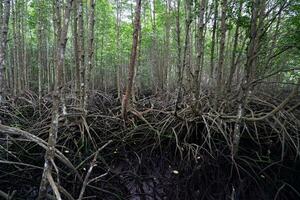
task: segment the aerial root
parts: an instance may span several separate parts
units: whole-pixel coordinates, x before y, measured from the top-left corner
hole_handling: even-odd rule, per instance
[[[120,115],[120,106],[118,102],[108,95],[97,92],[90,101],[83,128],[79,126],[82,122],[82,113],[75,107],[75,100],[67,99],[68,105],[68,115],[60,118],[58,143],[56,147],[56,170],[47,177],[52,187],[48,195],[52,198],[73,199],[77,195],[81,200],[85,196],[95,196],[107,199],[121,199],[120,197],[128,197],[139,196],[148,199],[160,197],[188,199],[189,194],[193,198],[214,199],[232,195],[233,191],[241,196],[246,195],[247,191],[257,191],[252,194],[259,199],[267,191],[260,189],[269,183],[270,195],[277,198],[286,199],[297,197],[297,190],[294,191],[286,185],[282,188],[279,171],[290,171],[288,161],[299,159],[300,140],[299,136],[300,114],[299,109],[295,108],[293,100],[268,117],[254,121],[242,119],[241,128],[241,136],[238,156],[233,159],[231,155],[232,137],[236,116],[236,109],[234,100],[222,103],[222,108],[215,108],[211,105],[207,96],[203,97],[196,110],[184,101],[180,104],[181,108],[175,115],[175,106],[172,99],[168,102],[153,97],[138,100],[128,115],[129,120],[125,125]],[[42,172],[44,155],[47,144],[46,140],[51,120],[51,99],[42,99],[43,109],[39,112],[35,94],[29,93],[17,99],[10,99],[0,109],[0,119],[2,123],[0,127],[0,152],[1,172],[5,172],[0,175],[1,196],[15,196],[24,198],[35,194],[39,184],[40,178],[34,180],[27,177],[40,177]],[[251,118],[261,117],[275,109],[282,103],[281,99],[269,97],[265,94],[257,94],[250,97],[245,110],[247,116]],[[16,180],[20,180],[16,186],[12,182],[8,185],[4,180]],[[30,188],[30,191],[21,191],[20,188]],[[59,171],[59,182],[55,181]]]

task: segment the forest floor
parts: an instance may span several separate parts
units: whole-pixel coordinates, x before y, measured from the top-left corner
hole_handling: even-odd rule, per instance
[[[185,97],[175,115],[176,95],[170,93],[162,95],[152,95],[141,97],[134,105],[129,114],[129,120],[125,123],[120,114],[121,107],[120,102],[110,94],[94,91],[89,98],[88,112],[85,118],[75,105],[76,99],[72,96],[66,96],[67,114],[60,117],[57,150],[55,162],[57,166],[53,173],[55,180],[64,199],[77,199],[87,177],[85,199],[94,199],[115,200],[119,199],[138,200],[161,200],[165,199],[176,200],[211,200],[215,199],[248,200],[287,200],[300,199],[300,162],[299,158],[300,144],[300,108],[296,106],[300,101],[300,97],[295,98],[283,109],[271,116],[259,121],[243,120],[238,156],[231,157],[232,135],[235,122],[230,116],[236,116],[236,102],[233,100],[221,102],[216,109],[210,103],[208,95],[203,94],[196,109],[185,102],[190,102],[189,97]],[[51,111],[52,101],[50,96],[45,96],[40,103],[37,96],[31,92],[26,92],[16,98],[9,98],[0,108],[0,198],[6,195],[13,199],[36,199],[43,169],[45,149],[51,122]],[[261,92],[252,95],[249,99],[246,115],[253,116],[261,116],[273,110],[286,96],[285,92],[280,93],[277,97]],[[48,199],[55,199],[51,194]]]

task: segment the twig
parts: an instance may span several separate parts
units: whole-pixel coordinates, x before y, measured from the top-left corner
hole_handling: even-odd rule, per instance
[[[86,175],[81,189],[80,194],[78,198],[78,200],[82,200],[86,187],[88,183],[88,180],[94,167],[95,166],[96,166],[97,157],[100,151],[102,150],[113,141],[111,140],[110,140],[105,144],[101,147],[101,148],[97,150],[93,159],[90,166],[88,171]]]

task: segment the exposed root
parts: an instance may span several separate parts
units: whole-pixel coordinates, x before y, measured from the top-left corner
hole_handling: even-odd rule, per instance
[[[143,200],[154,199],[224,199],[228,198],[243,199],[297,199],[299,194],[298,189],[300,136],[299,138],[300,113],[292,99],[283,108],[277,109],[284,98],[274,98],[264,94],[252,94],[245,108],[245,117],[250,118],[264,118],[260,120],[241,120],[241,135],[239,147],[239,155],[233,160],[231,156],[232,140],[237,109],[235,100],[225,101],[215,110],[210,103],[209,97],[204,94],[196,108],[187,104],[189,97],[185,97],[175,115],[176,94],[168,101],[152,97],[138,100],[128,114],[128,122],[125,127],[120,114],[120,103],[109,95],[97,92],[91,94],[87,115],[83,117],[82,112],[76,108],[75,99],[66,98],[68,115],[59,118],[59,132],[55,155],[60,162],[56,161],[55,170],[48,179],[53,189],[47,193],[49,198],[64,199],[83,199],[88,196],[92,199],[139,199]],[[46,140],[51,122],[51,99],[44,97],[39,111],[38,97],[28,92],[21,97],[8,100],[0,109],[0,119],[3,125],[0,125],[0,196],[18,199],[35,199],[37,194],[43,167],[43,159],[47,144]],[[272,116],[264,117],[266,113],[274,111]],[[17,184],[14,180],[19,180]]]

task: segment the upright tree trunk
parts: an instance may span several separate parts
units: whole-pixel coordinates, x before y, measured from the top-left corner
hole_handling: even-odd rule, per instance
[[[185,30],[185,39],[183,56],[182,69],[181,67],[182,72],[181,76],[183,76],[184,70],[187,70],[188,76],[189,77],[188,79],[193,77],[193,72],[192,74],[190,63],[188,57],[189,59],[190,36],[190,34],[191,24],[193,20],[192,11],[192,0],[187,0],[186,3],[186,11]],[[189,82],[192,80],[188,80]],[[183,81],[182,79],[181,81]]]
[[[83,110],[84,108],[84,104],[86,89],[85,83],[86,81],[86,73],[85,56],[84,37],[84,27],[83,8],[83,2],[84,1],[80,0],[78,2],[78,51],[80,70],[80,106]]]
[[[163,87],[161,78],[159,62],[158,61],[158,45],[157,36],[156,17],[156,1],[158,0],[152,0],[153,5],[152,6],[151,14],[152,32],[152,43],[153,45],[151,47],[151,57],[152,63],[151,61],[153,73],[153,84],[155,93],[157,93]]]
[[[20,16],[19,22],[20,38],[20,47],[21,51],[20,58],[22,66],[20,73],[21,75],[21,84],[22,90],[26,90],[27,81],[26,74],[27,63],[26,62],[26,40],[25,42],[26,36],[25,27],[26,27],[24,18],[26,18],[26,13],[27,1],[23,0],[21,1]]]
[[[13,1],[12,4],[12,14],[13,18],[12,21],[13,21],[12,25],[13,31],[12,29],[13,35],[13,42],[14,40],[13,49],[13,88],[13,95],[16,96],[19,92],[19,84],[20,86],[19,79],[19,55],[18,57],[19,52],[18,47],[19,47],[18,43],[17,24],[17,15],[16,13],[18,12],[16,2]]]
[[[182,67],[181,44],[181,36],[180,17],[180,6],[181,0],[177,0],[176,11],[176,31],[177,57],[176,63],[177,67],[177,97],[176,101],[175,114],[176,114],[178,108],[178,104],[182,101],[182,97],[183,81]]]
[[[236,70],[236,64],[237,66],[236,60],[236,56],[238,44],[239,38],[239,32],[241,17],[241,13],[243,5],[243,0],[239,0],[239,6],[237,15],[238,15],[236,26],[235,30],[234,41],[232,52],[231,62],[230,65],[230,69],[229,76],[227,82],[227,92],[230,92],[231,90],[231,88],[233,76]]]
[[[237,118],[235,124],[232,140],[232,157],[236,156],[238,152],[241,134],[240,127],[241,129],[242,118],[244,114],[245,108],[249,94],[252,89],[252,86],[248,84],[254,79],[257,68],[258,53],[260,46],[261,34],[263,31],[263,23],[265,16],[265,8],[266,0],[256,0],[253,2],[252,9],[251,24],[249,34],[249,42],[247,50],[247,60],[245,66],[245,76],[239,92],[237,103],[238,103],[238,107]]]
[[[87,105],[87,92],[90,86],[91,72],[93,65],[94,47],[94,34],[95,16],[95,0],[90,0],[89,8],[88,27],[88,45],[87,66],[88,64],[86,71],[87,71],[86,76],[85,88],[86,86],[85,102],[84,108],[86,111]]]
[[[16,27],[17,41],[17,45],[18,69],[18,79],[17,77],[18,85],[18,89],[19,93],[22,92],[23,88],[23,66],[22,53],[23,53],[22,49],[21,38],[21,23],[22,7],[21,9],[22,2],[20,1],[16,1]]]
[[[191,64],[192,50],[192,43],[191,38],[192,40],[191,33],[191,25],[193,21],[193,15],[192,11],[193,7],[193,1],[191,0],[186,0],[185,5],[186,14],[185,25],[185,40],[184,47],[182,69],[184,74],[184,71],[186,71],[187,82],[187,85],[191,90],[192,86],[194,75]]]
[[[50,93],[52,89],[51,84],[52,86],[51,75],[52,75],[51,70],[51,61],[49,51],[49,44],[48,46],[49,42],[48,33],[47,31],[46,38],[47,36],[46,43],[46,47],[47,63],[47,85],[48,93]]]
[[[214,15],[213,22],[211,43],[212,47],[211,45],[210,62],[210,79],[209,77],[210,86],[213,86],[214,84],[214,77],[215,65],[214,67],[215,61],[215,50],[216,32],[217,27],[218,9],[218,0],[215,0],[214,3]]]
[[[168,73],[170,66],[170,38],[171,20],[171,0],[166,0],[166,12],[167,18],[165,24],[165,32],[166,30],[165,37],[165,41],[164,56],[163,61],[164,59],[163,72],[163,76],[162,78],[165,84],[165,89],[168,89]]]
[[[133,80],[132,93],[132,98],[134,103],[136,103],[136,97],[138,94],[138,86],[137,82],[138,82],[137,78],[137,74],[138,70],[141,65],[141,55],[142,51],[141,53],[142,43],[142,28],[140,24],[139,28],[139,32],[138,47],[137,65],[135,68]]]
[[[219,59],[217,71],[217,83],[216,87],[217,95],[218,98],[221,98],[223,91],[223,85],[224,79],[223,75],[224,71],[225,51],[225,47],[226,33],[227,29],[226,27],[226,23],[227,13],[226,15],[227,9],[227,0],[222,0],[222,6],[221,4],[222,9],[221,20],[221,29],[220,44],[219,55]]]
[[[37,3],[38,17],[37,29],[38,43],[38,79],[38,93],[39,103],[40,103],[42,95],[42,67],[43,63],[42,42],[42,35],[43,37],[42,30],[43,30],[42,23],[42,16],[43,18],[42,11],[42,0],[39,0],[38,5]]]
[[[81,91],[80,82],[81,82],[80,77],[80,67],[78,49],[79,49],[78,42],[78,4],[77,0],[75,0],[74,3],[74,21],[73,28],[74,42],[73,47],[74,45],[74,49],[75,73],[75,89],[76,97],[80,102],[80,89]]]
[[[64,22],[62,24],[62,15],[61,4],[62,4],[61,0],[54,0],[55,6],[55,11],[54,9],[55,15],[55,22],[56,31],[55,29],[56,37],[56,47],[54,50],[54,54],[56,54],[56,63],[54,69],[54,73],[55,75],[54,80],[54,84],[55,86],[55,81],[59,82],[61,90],[58,91],[60,92],[59,96],[61,100],[62,104],[63,115],[67,114],[66,113],[65,96],[65,91],[64,93],[65,87],[65,67],[64,58],[62,63],[60,64],[62,52],[58,52],[57,49],[59,49],[61,45],[60,38],[63,33],[62,32],[65,25]],[[74,0],[72,0],[72,4],[73,4]],[[54,89],[56,91],[55,87],[54,85]],[[68,2],[71,1],[71,0],[68,0]],[[65,55],[63,52],[63,56]],[[69,8],[72,9],[72,8],[73,7]]]
[[[177,53],[177,79],[179,84],[178,87],[182,87],[180,85],[182,78],[181,71],[182,66],[181,61],[181,35],[180,18],[180,1],[182,0],[177,0],[177,4],[176,21],[176,35]]]
[[[4,68],[5,62],[5,58],[7,46],[7,41],[8,29],[10,13],[10,0],[5,0],[4,3],[4,8],[3,6],[4,11],[2,15],[1,13],[1,30],[0,34],[1,38],[0,43],[0,104],[1,104],[3,100],[5,87],[4,78],[5,69]]]
[[[121,14],[121,4],[120,0],[116,0],[116,16],[117,14],[116,21],[116,48],[117,52],[116,61],[116,72],[117,80],[116,78],[117,94],[118,99],[122,100],[121,99],[121,67],[120,46],[120,32]]]
[[[122,114],[124,119],[127,120],[128,117],[127,114],[132,92],[132,88],[134,75],[135,66],[137,54],[137,50],[139,34],[140,19],[141,13],[141,0],[136,0],[135,17],[134,24],[133,39],[131,53],[130,62],[128,72],[128,83],[127,83],[125,95],[124,95],[122,103]]]
[[[194,94],[196,99],[200,98],[199,97],[200,90],[200,86],[201,78],[200,73],[202,73],[202,68],[203,68],[202,64],[202,60],[204,56],[204,30],[205,26],[204,17],[205,12],[206,0],[200,0],[200,10],[198,11],[199,15],[198,28],[196,38],[197,42],[196,40],[197,47],[196,45],[197,51],[196,66],[194,82]]]
[[[64,15],[63,22],[60,34],[58,37],[57,55],[58,61],[57,59],[56,74],[57,74],[55,82],[55,89],[53,93],[52,121],[51,128],[49,132],[48,143],[48,147],[46,152],[45,157],[44,169],[40,186],[38,200],[42,200],[46,199],[47,194],[47,190],[49,183],[49,178],[52,178],[52,171],[54,160],[55,149],[56,145],[58,129],[59,117],[59,110],[60,96],[62,92],[63,82],[63,69],[65,57],[65,52],[67,41],[67,36],[69,24],[70,15],[72,7],[73,0],[69,0],[66,5]],[[56,4],[56,8],[60,8],[60,4]],[[55,197],[59,200],[62,198],[60,196]]]

